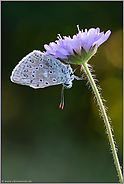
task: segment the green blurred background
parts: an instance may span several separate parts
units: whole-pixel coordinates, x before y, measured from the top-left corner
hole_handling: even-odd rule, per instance
[[[44,44],[48,44],[52,41],[55,41],[58,33],[62,36],[72,36],[78,32],[76,25],[79,24],[81,29],[98,27],[105,32],[110,29],[112,33],[109,39],[99,48],[97,54],[88,62],[94,67],[97,78],[102,89],[102,95],[106,100],[106,106],[108,106],[108,116],[111,117],[115,138],[118,148],[119,159],[122,167],[122,90],[122,19],[123,3],[111,1],[97,2],[84,1],[80,2],[44,2],[40,1],[38,2],[1,2],[2,16],[2,160],[2,181],[23,181],[25,180],[35,182],[118,182],[118,179],[109,143],[102,118],[99,117],[98,108],[94,102],[93,95],[86,84],[86,81],[73,81],[73,86],[70,90],[65,90],[65,106],[63,110],[58,108],[59,104],[62,85],[54,86],[42,89],[35,90],[29,87],[15,84],[10,81],[10,76],[13,69],[18,62],[26,55],[35,49],[44,51]],[[77,70],[75,75],[80,75],[79,70]]]

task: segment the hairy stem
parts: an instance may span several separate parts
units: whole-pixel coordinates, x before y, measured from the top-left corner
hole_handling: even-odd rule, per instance
[[[121,183],[123,182],[123,178],[121,168],[118,157],[114,141],[110,125],[106,112],[105,108],[102,101],[100,94],[97,88],[96,84],[88,67],[88,65],[85,61],[85,63],[83,63],[82,67],[84,70],[88,78],[88,80],[89,80],[95,95],[97,100],[97,102],[101,111],[102,115],[106,128],[110,144],[112,151],[114,161],[116,168],[119,178],[119,179]]]

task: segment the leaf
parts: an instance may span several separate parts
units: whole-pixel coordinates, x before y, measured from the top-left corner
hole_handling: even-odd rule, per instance
[[[87,53],[83,47],[81,47],[81,56],[82,58],[86,58],[87,54]]]
[[[69,59],[70,63],[75,64],[81,64],[82,62],[81,58],[78,58],[72,55],[67,55],[68,59]]]

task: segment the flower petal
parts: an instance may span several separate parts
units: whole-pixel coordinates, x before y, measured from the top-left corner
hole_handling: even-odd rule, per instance
[[[103,34],[100,39],[99,38],[96,42],[95,41],[93,45],[97,44],[95,45],[98,47],[99,46],[107,40],[111,33],[111,32],[112,31],[108,30],[105,35]]]
[[[97,50],[97,47],[101,45],[101,44],[107,40],[111,33],[111,32],[109,29],[104,35],[104,32],[100,32],[100,28],[97,27],[96,29],[94,28],[88,29],[90,30],[85,29],[85,31],[81,30],[80,32],[79,27],[78,25],[78,34],[74,35],[71,39],[70,35],[69,37],[63,36],[63,39],[59,34],[58,37],[56,37],[59,39],[54,42],[52,42],[48,45],[45,44],[44,47],[46,50],[45,54],[50,54],[54,56],[55,57],[62,59],[66,59],[68,58],[67,55],[73,55],[77,54],[80,56],[81,56],[81,52],[82,48],[88,53],[86,54],[90,53],[90,55],[94,54],[96,52],[91,53],[91,47],[92,49],[94,45],[95,46],[94,49]]]

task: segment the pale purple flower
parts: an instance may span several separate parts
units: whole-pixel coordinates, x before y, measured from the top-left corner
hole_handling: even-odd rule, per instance
[[[92,54],[91,53],[91,48],[92,48],[96,51],[99,46],[107,40],[111,33],[111,32],[109,29],[104,35],[104,32],[100,32],[100,29],[98,28],[92,28],[87,31],[87,29],[84,30],[86,31],[81,30],[80,32],[79,27],[78,25],[78,32],[79,30],[78,34],[73,36],[73,38],[69,37],[63,36],[63,38],[59,35],[57,36],[58,40],[54,41],[56,42],[51,42],[49,45],[45,44],[44,47],[46,50],[46,52],[44,52],[48,55],[51,55],[56,58],[64,59],[68,59],[67,55],[73,55],[74,57],[76,52],[79,56],[81,56],[81,52],[82,48],[86,51],[87,55],[90,51],[90,55],[94,55]]]

